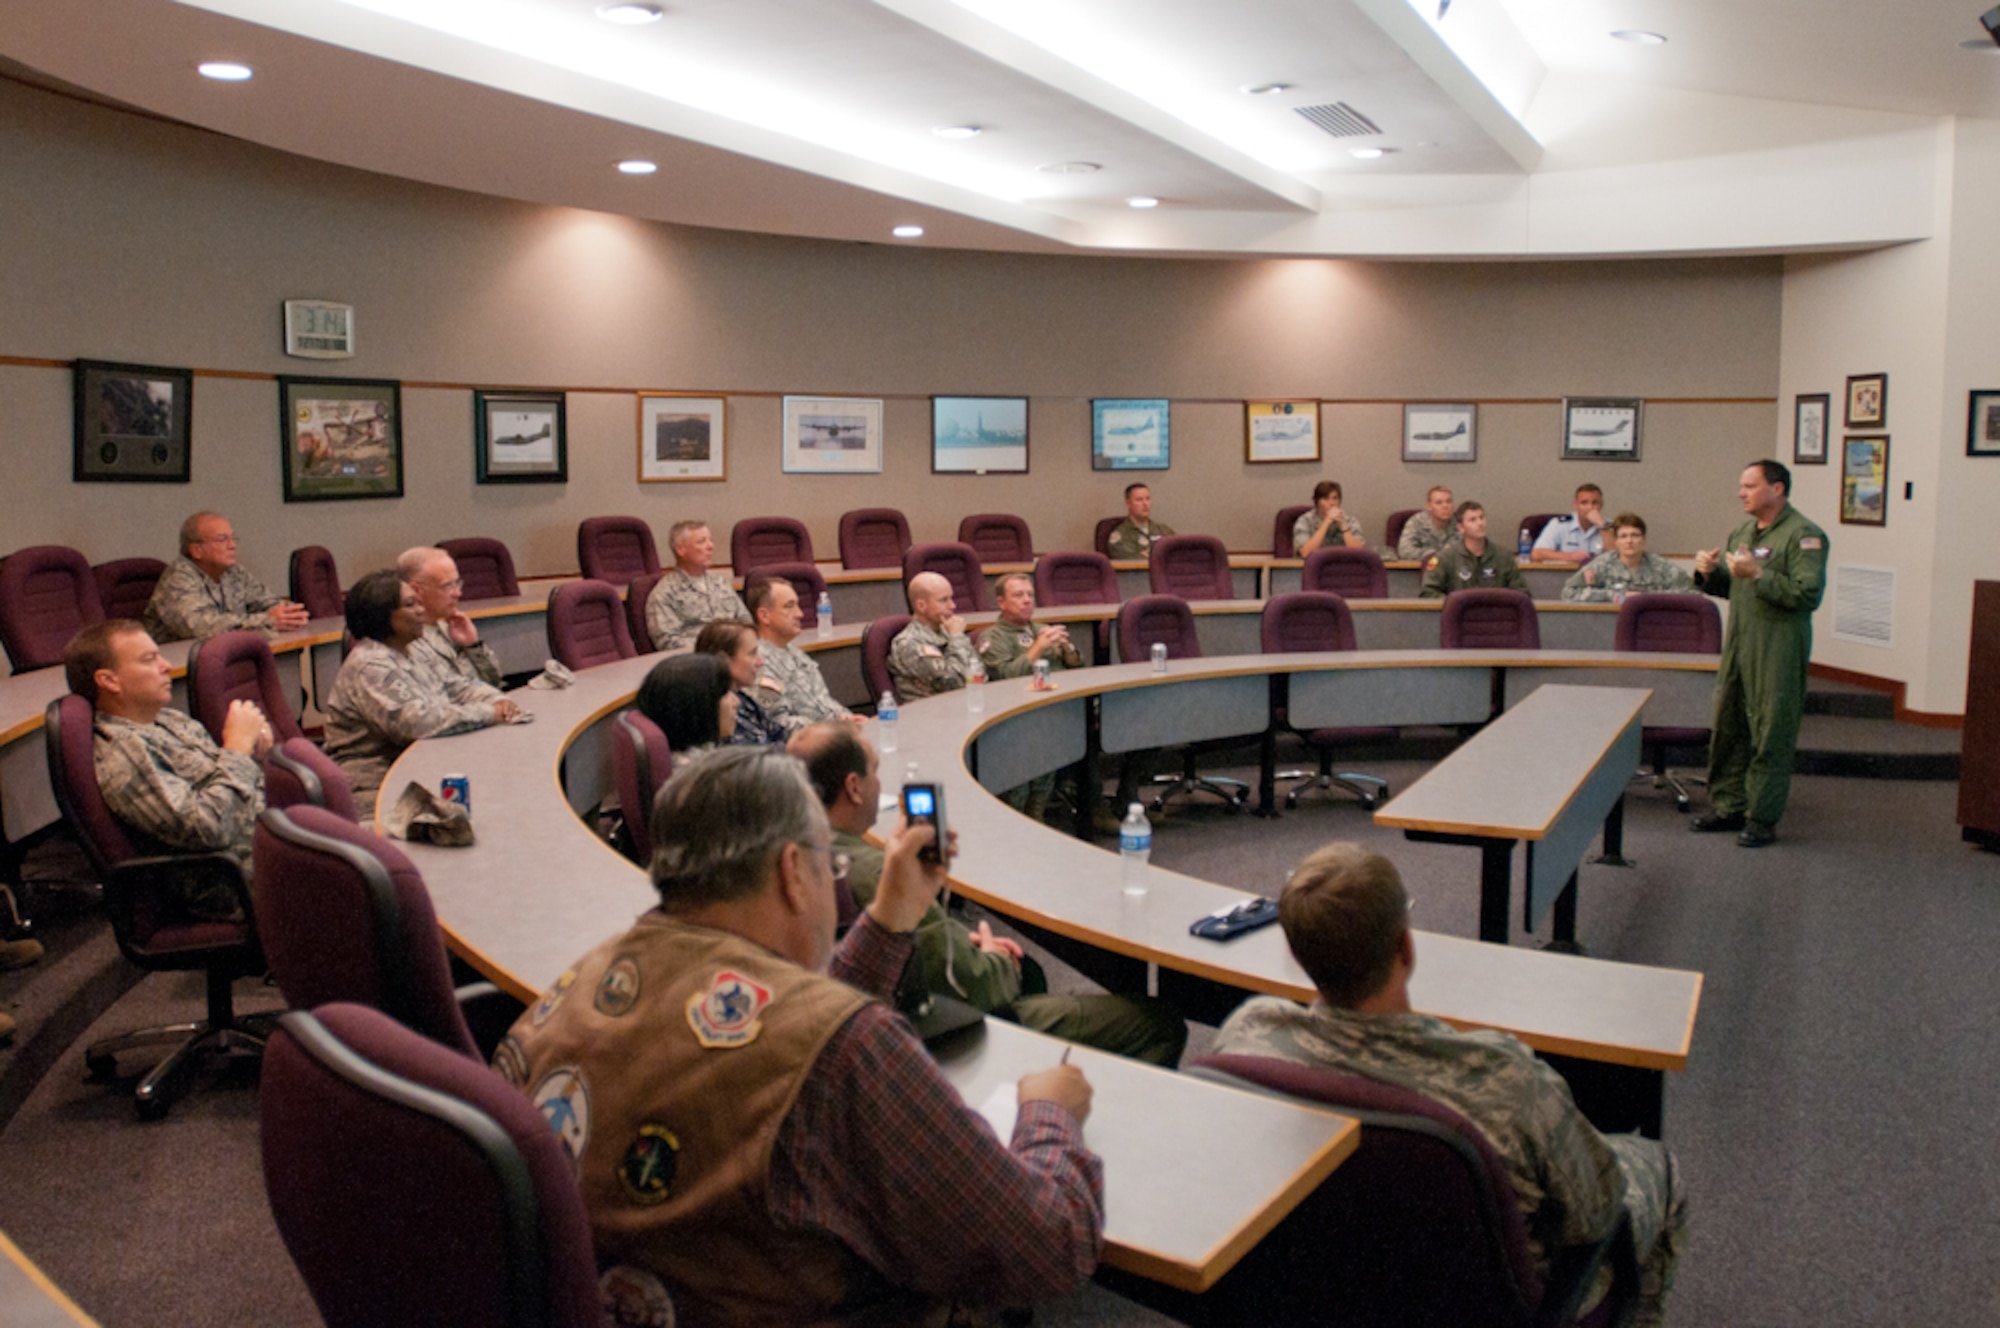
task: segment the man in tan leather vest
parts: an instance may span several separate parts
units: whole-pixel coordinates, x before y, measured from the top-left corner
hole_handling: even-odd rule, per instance
[[[942,887],[945,868],[918,860],[933,830],[901,827],[888,840],[880,889],[836,950],[835,857],[828,821],[797,760],[773,748],[731,747],[682,761],[654,805],[652,876],[662,904],[574,965],[515,1026],[494,1056],[496,1067],[530,1094],[574,1160],[608,1283],[641,1306],[671,1299],[680,1324],[943,1324],[956,1306],[1020,1305],[1066,1293],[1090,1277],[1102,1243],[1102,1165],[1081,1141],[1091,1088],[1073,1064],[1024,1076],[1010,1149],[957,1096],[887,1001],[912,953],[911,933]]]

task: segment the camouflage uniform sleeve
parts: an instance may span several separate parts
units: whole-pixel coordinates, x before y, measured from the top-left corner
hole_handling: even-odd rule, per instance
[[[970,675],[977,655],[968,633],[961,632],[947,637],[946,652],[947,659],[958,680],[962,681]]]
[[[457,661],[463,666],[470,669],[474,680],[485,685],[498,689],[504,681],[504,673],[490,646],[482,640],[470,647],[459,648],[453,643]]]
[[[1567,1085],[1551,1066],[1527,1057],[1530,1074],[1525,1100],[1520,1103],[1521,1135],[1536,1155],[1533,1160],[1543,1182],[1544,1198],[1532,1222],[1549,1247],[1571,1248],[1592,1244],[1611,1228],[1619,1213],[1625,1184],[1614,1151],[1576,1106]]]
[[[654,586],[647,599],[645,617],[650,644],[654,650],[671,649],[672,640],[679,623],[679,617],[670,598],[670,581],[664,578]]]
[[[1426,556],[1427,546],[1424,536],[1424,515],[1420,513],[1407,520],[1398,540],[1397,556],[1400,560],[1411,561],[1421,560]]]
[[[204,575],[193,563],[183,558],[176,560],[162,576],[142,618],[157,641],[197,640],[240,628],[270,630],[269,613],[232,612],[215,604]],[[225,602],[229,599],[232,580],[226,576],[222,584]]]
[[[1586,572],[1603,573],[1607,559],[1615,559],[1617,554],[1605,554],[1588,562],[1565,581],[1562,591],[1562,600],[1574,602],[1609,602],[1612,598],[1612,591],[1603,585],[1593,584],[1586,579]]]
[[[262,622],[244,625],[269,626],[269,610],[281,602],[283,597],[274,594],[252,573],[239,566],[230,569],[225,578],[236,581],[247,614],[261,618]]]
[[[1320,525],[1317,510],[1309,509],[1295,520],[1292,530],[1292,540],[1295,554],[1301,553]]]
[[[900,700],[916,700],[944,691],[955,690],[963,685],[965,668],[969,668],[970,646],[962,635],[954,640],[961,644],[955,646],[949,639],[942,651],[932,654],[925,651],[939,649],[918,633],[918,624],[913,623],[892,641],[888,664]],[[963,650],[962,661],[956,654]]]
[[[815,722],[847,718],[852,713],[832,697],[818,666],[791,647],[769,649],[756,690],[756,696],[771,718],[789,735]]]
[[[164,712],[160,726],[120,724],[99,730],[94,762],[106,805],[123,821],[163,843],[191,851],[233,851],[248,844],[254,822],[263,807],[262,769],[249,756],[215,746],[195,722],[175,712]]]
[[[1670,592],[1685,592],[1695,588],[1693,580],[1687,571],[1665,559],[1649,553],[1646,557],[1645,571],[1649,577],[1645,589]]]
[[[358,665],[358,675],[347,699],[365,727],[397,743],[408,744],[423,738],[449,735],[484,727],[494,723],[493,701],[499,696],[495,689],[458,677],[441,692],[421,685],[421,678],[391,649],[350,657],[350,662]]]

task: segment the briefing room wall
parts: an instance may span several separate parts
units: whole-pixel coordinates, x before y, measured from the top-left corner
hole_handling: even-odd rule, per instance
[[[324,165],[12,85],[0,85],[0,201],[16,225],[1,256],[0,355],[32,362],[87,357],[197,367],[194,483],[184,486],[70,484],[68,373],[56,364],[0,365],[0,486],[36,500],[12,505],[4,543],[72,542],[96,559],[164,548],[177,517],[197,505],[229,510],[254,567],[276,581],[290,547],[326,543],[349,578],[411,541],[481,531],[509,541],[524,572],[572,568],[575,522],[598,512],[636,512],[661,525],[692,511],[725,531],[741,515],[797,512],[830,557],[839,511],[878,502],[906,508],[920,538],[948,538],[966,510],[1028,513],[1044,547],[1081,544],[1097,516],[1115,511],[1122,478],[1088,470],[1089,397],[1158,394],[1176,399],[1174,469],[1156,476],[1163,517],[1247,549],[1265,545],[1274,507],[1303,499],[1320,472],[1339,476],[1372,532],[1437,478],[1487,502],[1502,519],[1557,506],[1585,473],[1654,520],[1658,546],[1681,549],[1729,514],[1728,494],[1689,480],[1765,447],[1773,431],[1779,283],[1775,260],[1543,264],[1391,264],[1032,257],[839,244],[667,227],[614,216],[515,204]],[[280,503],[275,373],[319,372],[404,379],[407,482],[404,500],[290,505]],[[569,388],[570,482],[562,486],[476,486],[472,481],[470,383]],[[825,479],[779,473],[779,394],[791,390],[886,397],[885,474]],[[730,396],[727,482],[640,486],[635,481],[635,388],[722,392]],[[1023,477],[932,476],[927,397],[930,392],[1029,395],[1033,470]],[[1565,392],[1650,397],[1641,465],[1585,467],[1557,460],[1558,399]],[[1240,399],[1270,395],[1328,398],[1325,465],[1247,466]],[[1399,460],[1401,399],[1481,399],[1481,456],[1475,465],[1408,467]],[[360,355],[327,367],[278,352],[278,301],[311,294],[357,305]]]

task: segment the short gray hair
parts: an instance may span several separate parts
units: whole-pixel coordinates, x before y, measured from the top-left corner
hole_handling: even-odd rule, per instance
[[[668,548],[677,555],[683,538],[695,531],[708,528],[708,524],[705,520],[685,519],[673,523],[668,532]]]
[[[436,546],[417,546],[405,550],[398,557],[396,567],[401,580],[414,583],[431,560],[440,557],[450,557],[446,551]]]
[[[769,883],[777,857],[787,844],[825,844],[832,831],[802,764],[779,747],[717,747],[677,760],[673,775],[656,797],[649,819],[654,847],[649,872],[667,913],[751,898]]]
[[[179,530],[179,541],[180,551],[184,556],[188,549],[202,541],[200,530],[201,523],[207,518],[219,518],[221,514],[203,509],[194,513],[185,519]]]

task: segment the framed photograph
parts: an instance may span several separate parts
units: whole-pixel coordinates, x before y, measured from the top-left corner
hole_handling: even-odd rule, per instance
[[[1638,399],[1606,398],[1566,398],[1564,402],[1564,422],[1561,459],[1582,459],[1600,461],[1639,461],[1643,402]]]
[[[1092,403],[1092,468],[1096,470],[1165,470],[1171,468],[1170,405],[1168,399],[1094,399]]]
[[[883,425],[883,401],[870,399],[785,396],[782,470],[788,473],[827,474],[882,472]]]
[[[1969,407],[1967,433],[1967,456],[2000,456],[2000,390],[1976,391],[1969,393]]]
[[[671,393],[641,392],[637,397],[639,482],[719,481],[726,479],[725,430],[726,403],[724,398]]]
[[[73,367],[73,481],[189,483],[192,370],[77,360]]]
[[[1023,397],[957,397],[933,396],[933,445],[932,468],[934,473],[1026,473],[1028,469],[1028,399]]]
[[[1849,376],[1846,381],[1845,426],[1849,428],[1875,428],[1886,427],[1887,373],[1877,373],[1864,375]]]
[[[1883,435],[1846,437],[1843,442],[1840,520],[1842,524],[1885,526],[1889,476],[1888,470],[1890,437]]]
[[[1318,401],[1254,401],[1246,403],[1246,460],[1251,463],[1294,462],[1318,462],[1321,458]]]
[[[476,483],[482,484],[505,483],[565,483],[567,478],[565,393],[524,391],[474,391]]]
[[[1402,457],[1405,462],[1471,462],[1476,460],[1477,405],[1469,403],[1406,403],[1403,408],[1403,438]]]
[[[285,502],[394,497],[403,496],[403,440],[401,431],[400,386],[398,381],[282,376],[278,377]]]
[[[1795,400],[1794,465],[1825,465],[1828,459],[1827,448],[1830,401],[1829,393],[1798,395]]]

